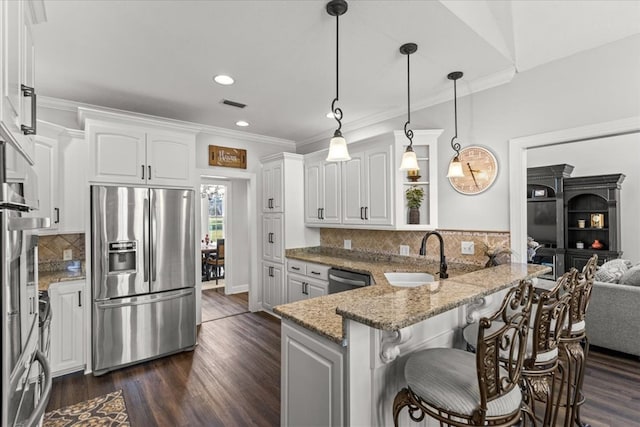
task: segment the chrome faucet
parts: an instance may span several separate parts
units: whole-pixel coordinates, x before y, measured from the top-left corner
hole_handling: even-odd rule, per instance
[[[444,279],[448,278],[446,258],[444,254],[444,242],[442,237],[440,233],[436,231],[430,231],[425,234],[422,241],[419,253],[422,257],[426,255],[426,243],[428,239],[431,235],[435,235],[438,239],[440,244],[440,265],[439,278]]]

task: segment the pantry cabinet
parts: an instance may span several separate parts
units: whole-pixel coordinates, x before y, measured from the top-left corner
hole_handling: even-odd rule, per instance
[[[51,325],[51,331],[50,356],[52,375],[57,376],[84,369],[86,361],[84,356],[85,342],[85,280],[52,283],[49,288],[49,294],[52,312]]]
[[[283,294],[284,280],[282,264],[263,262],[262,265],[262,298],[264,309],[272,310],[276,306],[284,303]]]
[[[282,236],[283,224],[283,214],[269,214],[263,216],[263,259],[268,261],[282,263],[284,260],[284,252]]]
[[[262,208],[265,213],[272,213],[283,212],[283,198],[284,176],[284,159],[276,159],[263,164],[262,169],[262,180],[263,184],[262,199]]]
[[[158,186],[171,186],[190,187],[194,185],[192,172],[195,168],[195,138],[193,134],[156,128],[113,122],[113,123],[91,119],[86,121],[85,127],[89,146],[90,170],[89,181]]]

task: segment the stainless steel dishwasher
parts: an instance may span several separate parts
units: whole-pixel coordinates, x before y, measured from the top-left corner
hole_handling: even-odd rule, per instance
[[[336,268],[331,268],[328,272],[329,281],[328,290],[329,294],[360,288],[371,284],[371,279],[369,274],[362,273]]]

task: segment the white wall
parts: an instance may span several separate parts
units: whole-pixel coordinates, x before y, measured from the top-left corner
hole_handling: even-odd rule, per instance
[[[462,195],[453,190],[446,177],[448,164],[453,154],[449,142],[453,135],[453,103],[449,102],[412,113],[411,129],[424,129],[441,128],[445,129],[439,140],[438,160],[439,168],[439,228],[482,230],[509,230],[509,200],[508,139],[615,120],[640,115],[640,45],[640,35],[628,38],[517,74],[510,83],[458,99],[458,140],[463,146],[480,145],[490,147],[499,161],[499,172],[495,184],[486,192],[475,196]],[[406,117],[398,117],[360,130],[343,132],[350,143],[381,133],[402,128]],[[327,148],[328,136],[326,140],[300,147],[298,152],[307,153]],[[446,74],[452,70],[442,70],[443,82],[447,81]],[[459,91],[466,83],[463,77],[458,83]]]
[[[626,177],[621,187],[621,240],[623,253],[623,258],[636,262],[640,261],[640,169],[638,163],[640,159],[640,134],[634,134],[593,140],[576,142],[530,149],[527,152],[527,166],[532,167],[566,163],[574,166],[572,177],[619,173],[624,173]]]

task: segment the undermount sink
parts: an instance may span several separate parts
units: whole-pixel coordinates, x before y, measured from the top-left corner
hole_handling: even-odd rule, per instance
[[[387,280],[392,286],[403,287],[416,287],[421,286],[434,281],[434,276],[430,274],[426,273],[416,272],[386,272],[384,274]]]

